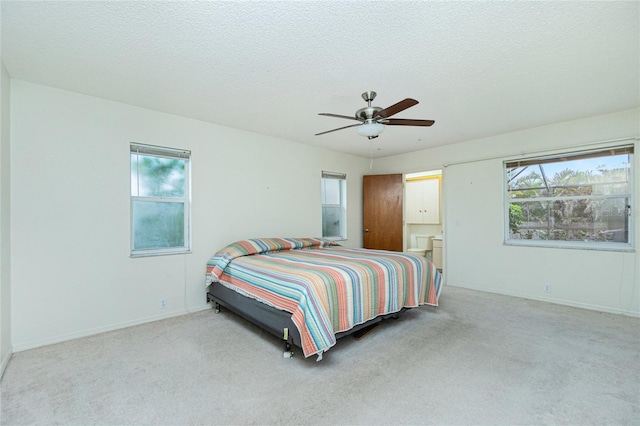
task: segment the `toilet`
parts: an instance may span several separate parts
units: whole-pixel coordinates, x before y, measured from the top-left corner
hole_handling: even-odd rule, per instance
[[[434,236],[428,235],[415,235],[411,234],[411,248],[408,249],[408,252],[419,256],[428,257],[428,253],[429,255],[433,249],[433,240]]]

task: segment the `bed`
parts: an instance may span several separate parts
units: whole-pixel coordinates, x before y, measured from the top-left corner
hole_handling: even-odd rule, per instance
[[[217,312],[223,306],[284,340],[286,357],[296,345],[301,348],[305,357],[316,355],[321,361],[323,353],[333,346],[340,337],[361,331],[386,318],[395,317],[404,310],[426,304],[437,307],[441,286],[441,274],[427,258],[405,253],[344,247],[334,242],[318,238],[259,238],[238,241],[217,252],[207,263],[206,279],[208,301],[213,302]]]

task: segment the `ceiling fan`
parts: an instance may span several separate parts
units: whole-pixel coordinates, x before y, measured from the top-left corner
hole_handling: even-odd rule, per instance
[[[358,134],[366,137],[370,139],[376,138],[384,129],[384,125],[428,126],[434,125],[434,120],[408,119],[402,119],[388,118],[394,115],[417,104],[419,101],[409,98],[405,99],[391,106],[384,109],[370,105],[377,95],[374,91],[363,92],[362,97],[369,105],[356,111],[355,116],[348,116],[329,113],[319,113],[319,115],[341,118],[359,121],[360,123],[342,127],[315,134],[316,136],[352,127],[358,127]]]

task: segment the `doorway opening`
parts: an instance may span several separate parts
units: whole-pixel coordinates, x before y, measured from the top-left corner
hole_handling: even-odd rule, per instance
[[[405,206],[404,247],[405,251],[425,256],[431,260],[439,270],[443,270],[442,253],[443,217],[442,212],[442,169],[437,169],[416,173],[405,174]]]

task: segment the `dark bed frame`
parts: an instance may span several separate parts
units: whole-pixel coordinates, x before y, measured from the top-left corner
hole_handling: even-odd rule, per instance
[[[292,321],[290,312],[280,310],[254,299],[245,296],[218,283],[212,283],[207,293],[207,301],[215,304],[215,312],[219,314],[221,306],[235,313],[282,340],[284,344],[284,357],[291,357],[293,353],[293,346],[302,347],[300,335],[296,326]],[[337,333],[336,340],[352,334],[357,338],[361,337],[379,324],[382,320],[390,318],[397,319],[399,315],[410,308],[403,308],[397,312],[379,316],[356,326],[349,330]]]

